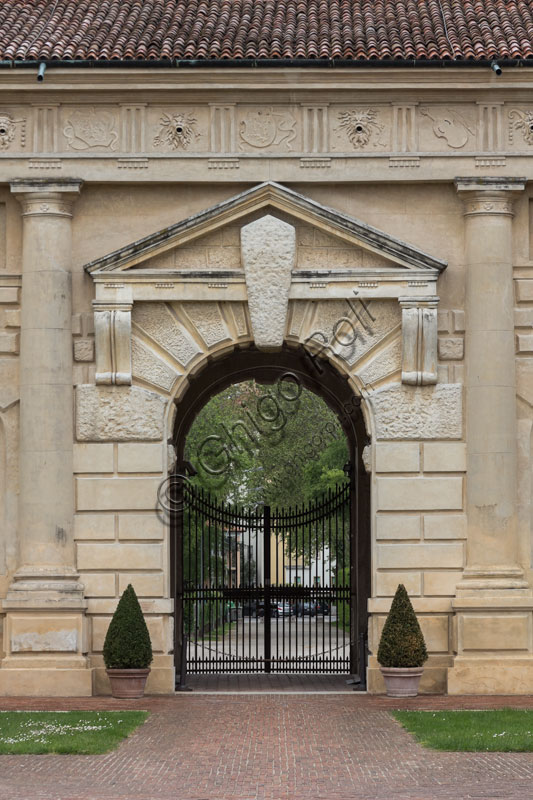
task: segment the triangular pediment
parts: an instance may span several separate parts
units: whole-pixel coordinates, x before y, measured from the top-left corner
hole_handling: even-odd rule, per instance
[[[145,274],[167,272],[241,270],[240,251],[240,227],[267,214],[278,217],[296,228],[297,254],[295,269],[302,274],[326,270],[354,272],[363,276],[375,272],[395,274],[411,270],[436,276],[446,267],[445,263],[404,242],[347,215],[323,205],[279,184],[266,182],[222,202],[171,226],[134,242],[86,265],[85,270],[94,276],[131,270]]]

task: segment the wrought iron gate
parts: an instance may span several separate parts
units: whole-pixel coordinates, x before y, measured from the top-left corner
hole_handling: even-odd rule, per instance
[[[180,625],[187,658],[187,671],[193,673],[353,673],[357,655],[353,622],[356,618],[356,599],[350,567],[352,560],[352,488],[346,484],[303,506],[281,509],[262,506],[248,510],[217,501],[204,491],[184,482],[180,489],[182,496],[177,527],[181,559],[176,577],[177,603],[176,625]]]

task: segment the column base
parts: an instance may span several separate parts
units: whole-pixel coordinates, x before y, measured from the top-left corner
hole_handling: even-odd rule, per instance
[[[471,567],[464,570],[463,578],[457,587],[457,597],[451,602],[455,612],[453,636],[456,655],[453,665],[448,671],[448,694],[505,695],[528,694],[533,692],[533,642],[531,638],[533,607],[533,595],[519,567]]]
[[[452,667],[448,669],[448,695],[524,695],[533,693],[533,656],[527,657],[506,657],[502,655],[494,656],[477,657],[457,656]]]
[[[0,670],[0,696],[17,697],[90,697],[93,693],[93,670],[87,668],[75,669],[65,669],[61,667],[43,669],[29,668],[6,668],[3,664]]]
[[[2,604],[4,615],[4,646],[5,656],[0,665],[0,696],[92,696],[93,677],[87,661],[86,601],[83,597],[83,588],[74,569],[62,566],[44,566],[43,568],[23,567],[18,570]]]

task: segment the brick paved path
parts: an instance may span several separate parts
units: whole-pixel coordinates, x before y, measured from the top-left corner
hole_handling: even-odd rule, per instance
[[[455,754],[424,750],[386,713],[389,707],[433,708],[514,706],[533,707],[533,698],[422,698],[401,702],[355,694],[321,695],[216,695],[184,694],[171,698],[147,698],[139,702],[96,698],[81,700],[32,700],[0,699],[0,708],[147,708],[153,711],[146,724],[115,752],[101,756],[0,756],[0,799],[5,800],[210,800],[424,800],[530,800],[533,796],[533,754]]]

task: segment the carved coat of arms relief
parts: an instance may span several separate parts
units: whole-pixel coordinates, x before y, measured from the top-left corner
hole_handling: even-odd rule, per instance
[[[115,117],[108,111],[97,111],[92,107],[71,112],[66,122],[63,132],[69,147],[75,150],[87,150],[95,148],[102,148],[114,151],[117,150],[118,134],[115,128]]]
[[[239,150],[243,150],[245,144],[258,149],[283,145],[289,150],[293,149],[292,144],[296,137],[296,118],[290,110],[277,111],[272,107],[265,107],[261,109],[247,111],[240,123],[239,130]]]

